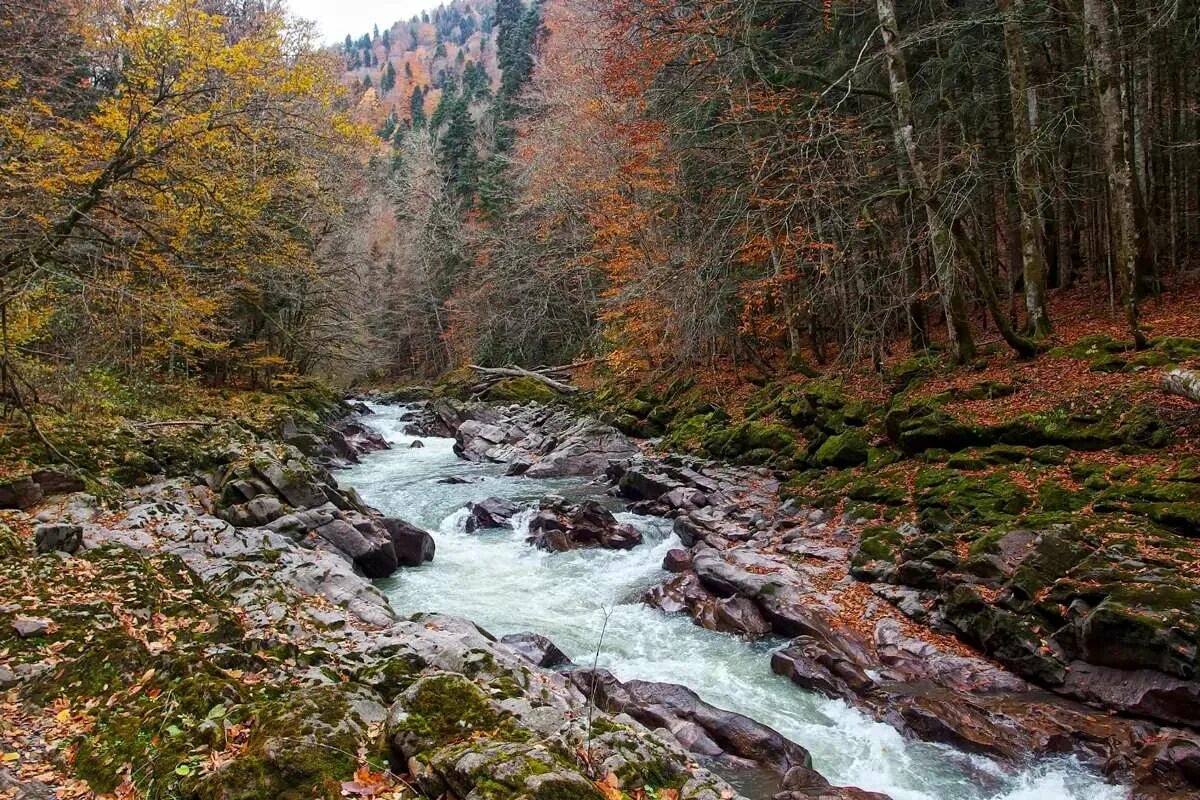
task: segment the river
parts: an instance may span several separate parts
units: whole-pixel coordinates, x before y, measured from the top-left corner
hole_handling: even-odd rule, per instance
[[[640,592],[665,577],[660,564],[666,551],[680,544],[663,520],[619,512],[618,517],[642,529],[646,543],[630,551],[593,550],[550,554],[525,544],[527,515],[516,518],[513,528],[468,535],[464,529],[466,502],[493,496],[529,502],[551,493],[573,498],[602,497],[605,487],[580,480],[539,480],[504,476],[502,465],[468,463],[454,456],[452,439],[421,437],[424,448],[410,448],[415,437],[403,434],[402,407],[377,406],[365,422],[380,431],[394,448],[364,456],[362,463],[339,475],[339,482],[356,488],[369,504],[435,533],[437,553],[433,563],[400,572],[380,584],[398,613],[441,612],[471,619],[495,635],[531,630],[548,636],[577,663],[591,665],[599,642],[598,664],[624,680],[634,678],[685,684],[711,704],[741,713],[770,726],[810,750],[817,770],[832,782],[885,793],[897,800],[1123,800],[1129,794],[1068,759],[1043,760],[1015,773],[981,757],[965,755],[947,747],[907,740],[890,726],[874,721],[842,702],[807,692],[771,672],[768,655],[782,640],[751,642],[700,628],[684,615],[667,615],[639,603]],[[438,482],[449,477],[466,479],[466,483]]]

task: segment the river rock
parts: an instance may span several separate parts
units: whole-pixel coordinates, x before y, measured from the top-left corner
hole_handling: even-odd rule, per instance
[[[505,635],[500,638],[500,642],[513,650],[528,661],[540,667],[549,668],[572,664],[571,660],[549,638],[535,633],[525,632]]]
[[[582,548],[631,549],[642,542],[642,534],[631,525],[617,521],[614,515],[594,500],[587,500],[577,505],[569,504],[562,498],[553,496],[542,499],[538,512],[529,523],[530,536],[527,541],[542,549],[558,552]]]
[[[454,432],[455,452],[467,460],[509,464],[509,474],[541,478],[601,475],[613,461],[632,458],[639,452],[633,442],[612,427],[561,409],[550,409],[531,405],[482,410],[470,407],[463,409],[460,415],[463,419]]]
[[[675,573],[681,573],[690,570],[692,566],[692,559],[689,551],[681,548],[672,548],[664,557],[662,568],[668,572]]]
[[[35,544],[38,553],[47,553],[57,551],[73,554],[78,550],[82,542],[83,527],[77,524],[67,523],[49,523],[37,525],[34,530]]]
[[[42,488],[30,477],[24,477],[0,484],[0,508],[7,508],[26,509],[38,503],[44,495]]]
[[[772,770],[781,777],[794,767],[811,768],[811,757],[805,749],[770,728],[742,715],[717,708],[703,701],[693,691],[681,685],[635,680],[621,682],[606,670],[579,670],[569,674],[570,678],[605,711],[625,713],[650,727],[668,729],[691,752],[710,757],[730,755]]]
[[[432,536],[427,532],[401,519],[385,517],[378,520],[390,536],[398,562],[402,566],[418,566],[434,559],[436,552],[436,545]]]
[[[336,518],[310,532],[310,537],[318,537],[333,546],[336,550],[349,556],[355,565],[369,578],[379,578],[386,577],[394,572],[398,565],[396,553],[391,537],[385,531],[368,524],[354,525],[348,519]]]
[[[480,529],[507,527],[512,517],[520,511],[521,507],[510,501],[495,497],[490,497],[480,501],[468,503],[469,515],[466,520],[465,524],[467,532],[473,532]]]

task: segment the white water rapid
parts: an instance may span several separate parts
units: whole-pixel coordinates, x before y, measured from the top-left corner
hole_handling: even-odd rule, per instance
[[[362,463],[338,475],[340,483],[355,487],[369,504],[435,533],[437,558],[420,568],[404,569],[380,584],[399,613],[442,612],[471,619],[495,635],[531,630],[548,636],[577,663],[591,665],[607,612],[608,618],[598,662],[621,679],[641,679],[685,684],[714,705],[742,713],[770,726],[810,750],[817,770],[832,782],[885,793],[897,800],[1123,800],[1129,794],[1067,759],[1045,760],[1014,774],[984,758],[965,755],[947,747],[906,740],[888,725],[877,723],[843,703],[806,692],[770,671],[768,653],[781,641],[751,642],[699,628],[684,616],[669,616],[640,604],[639,593],[665,576],[660,566],[664,553],[679,542],[661,520],[625,514],[618,516],[643,530],[647,542],[631,551],[578,551],[558,554],[539,551],[525,544],[527,515],[512,529],[470,535],[464,532],[465,503],[491,496],[533,501],[549,493],[578,498],[603,495],[604,487],[579,480],[538,480],[503,476],[503,466],[472,464],[455,457],[450,439],[421,437],[424,448],[409,448],[415,437],[403,435],[402,408],[379,406],[363,421],[381,431],[394,448],[364,456]],[[470,479],[467,483],[438,483],[449,476]]]

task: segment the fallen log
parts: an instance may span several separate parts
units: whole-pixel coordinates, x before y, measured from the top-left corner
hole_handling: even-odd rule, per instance
[[[483,376],[487,382],[493,382],[508,378],[521,377],[528,378],[538,381],[562,394],[573,394],[579,392],[578,388],[559,380],[555,379],[544,373],[526,369],[512,365],[505,367],[488,368],[475,365],[469,365],[470,369]]]
[[[1182,369],[1175,369],[1163,375],[1161,383],[1163,389],[1169,393],[1181,396],[1200,404],[1200,372]]]

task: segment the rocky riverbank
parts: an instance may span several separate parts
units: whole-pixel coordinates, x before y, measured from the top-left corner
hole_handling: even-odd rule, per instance
[[[329,469],[386,444],[347,415],[343,406],[316,422],[287,421],[273,437],[226,426],[205,470],[100,498],[47,479],[4,517],[0,579],[0,687],[4,692],[0,791],[17,798],[81,797],[96,793],[128,797],[258,798],[274,796],[524,798],[543,800],[666,797],[718,800],[737,796],[733,788],[697,762],[768,772],[784,797],[865,798],[870,794],[833,788],[814,772],[804,750],[756,722],[688,700],[683,687],[625,687],[605,678],[604,703],[593,709],[591,683],[538,666],[558,662],[533,636],[498,641],[468,621],[435,615],[399,619],[370,580],[436,556],[430,534],[368,508],[352,489],[342,489]],[[555,437],[565,450],[555,469],[573,470],[608,461],[609,445],[592,450],[586,429]],[[624,437],[593,425],[611,443],[628,444]],[[641,700],[617,702],[623,690]]]
[[[954,569],[962,560],[940,537],[909,533],[901,562],[882,575],[866,569],[874,544],[850,518],[780,500],[777,473],[759,468],[730,468],[695,458],[641,455],[608,461],[612,491],[630,502],[630,509],[671,518],[684,548],[668,554],[664,566],[673,577],[647,593],[646,602],[668,612],[687,613],[703,627],[748,637],[776,634],[791,641],[772,656],[772,669],[806,688],[843,700],[909,735],[1019,766],[1033,756],[1069,753],[1112,778],[1133,785],[1135,798],[1193,797],[1200,786],[1200,740],[1195,731],[1196,683],[1168,665],[1195,661],[1181,641],[1138,628],[1136,621],[1112,616],[1098,602],[1078,608],[1069,634],[1077,644],[1063,665],[1064,650],[1049,650],[1024,633],[997,588],[1006,578],[1017,586],[1031,574],[1044,577],[1062,551],[1062,528],[1016,531],[996,541],[999,582]],[[479,409],[444,403],[430,414],[467,420],[474,414],[486,414],[486,426],[460,423],[455,433],[462,451],[526,466],[554,452],[555,440],[530,448],[528,432],[546,412],[529,408]],[[607,431],[597,437],[604,452],[622,449]]]

